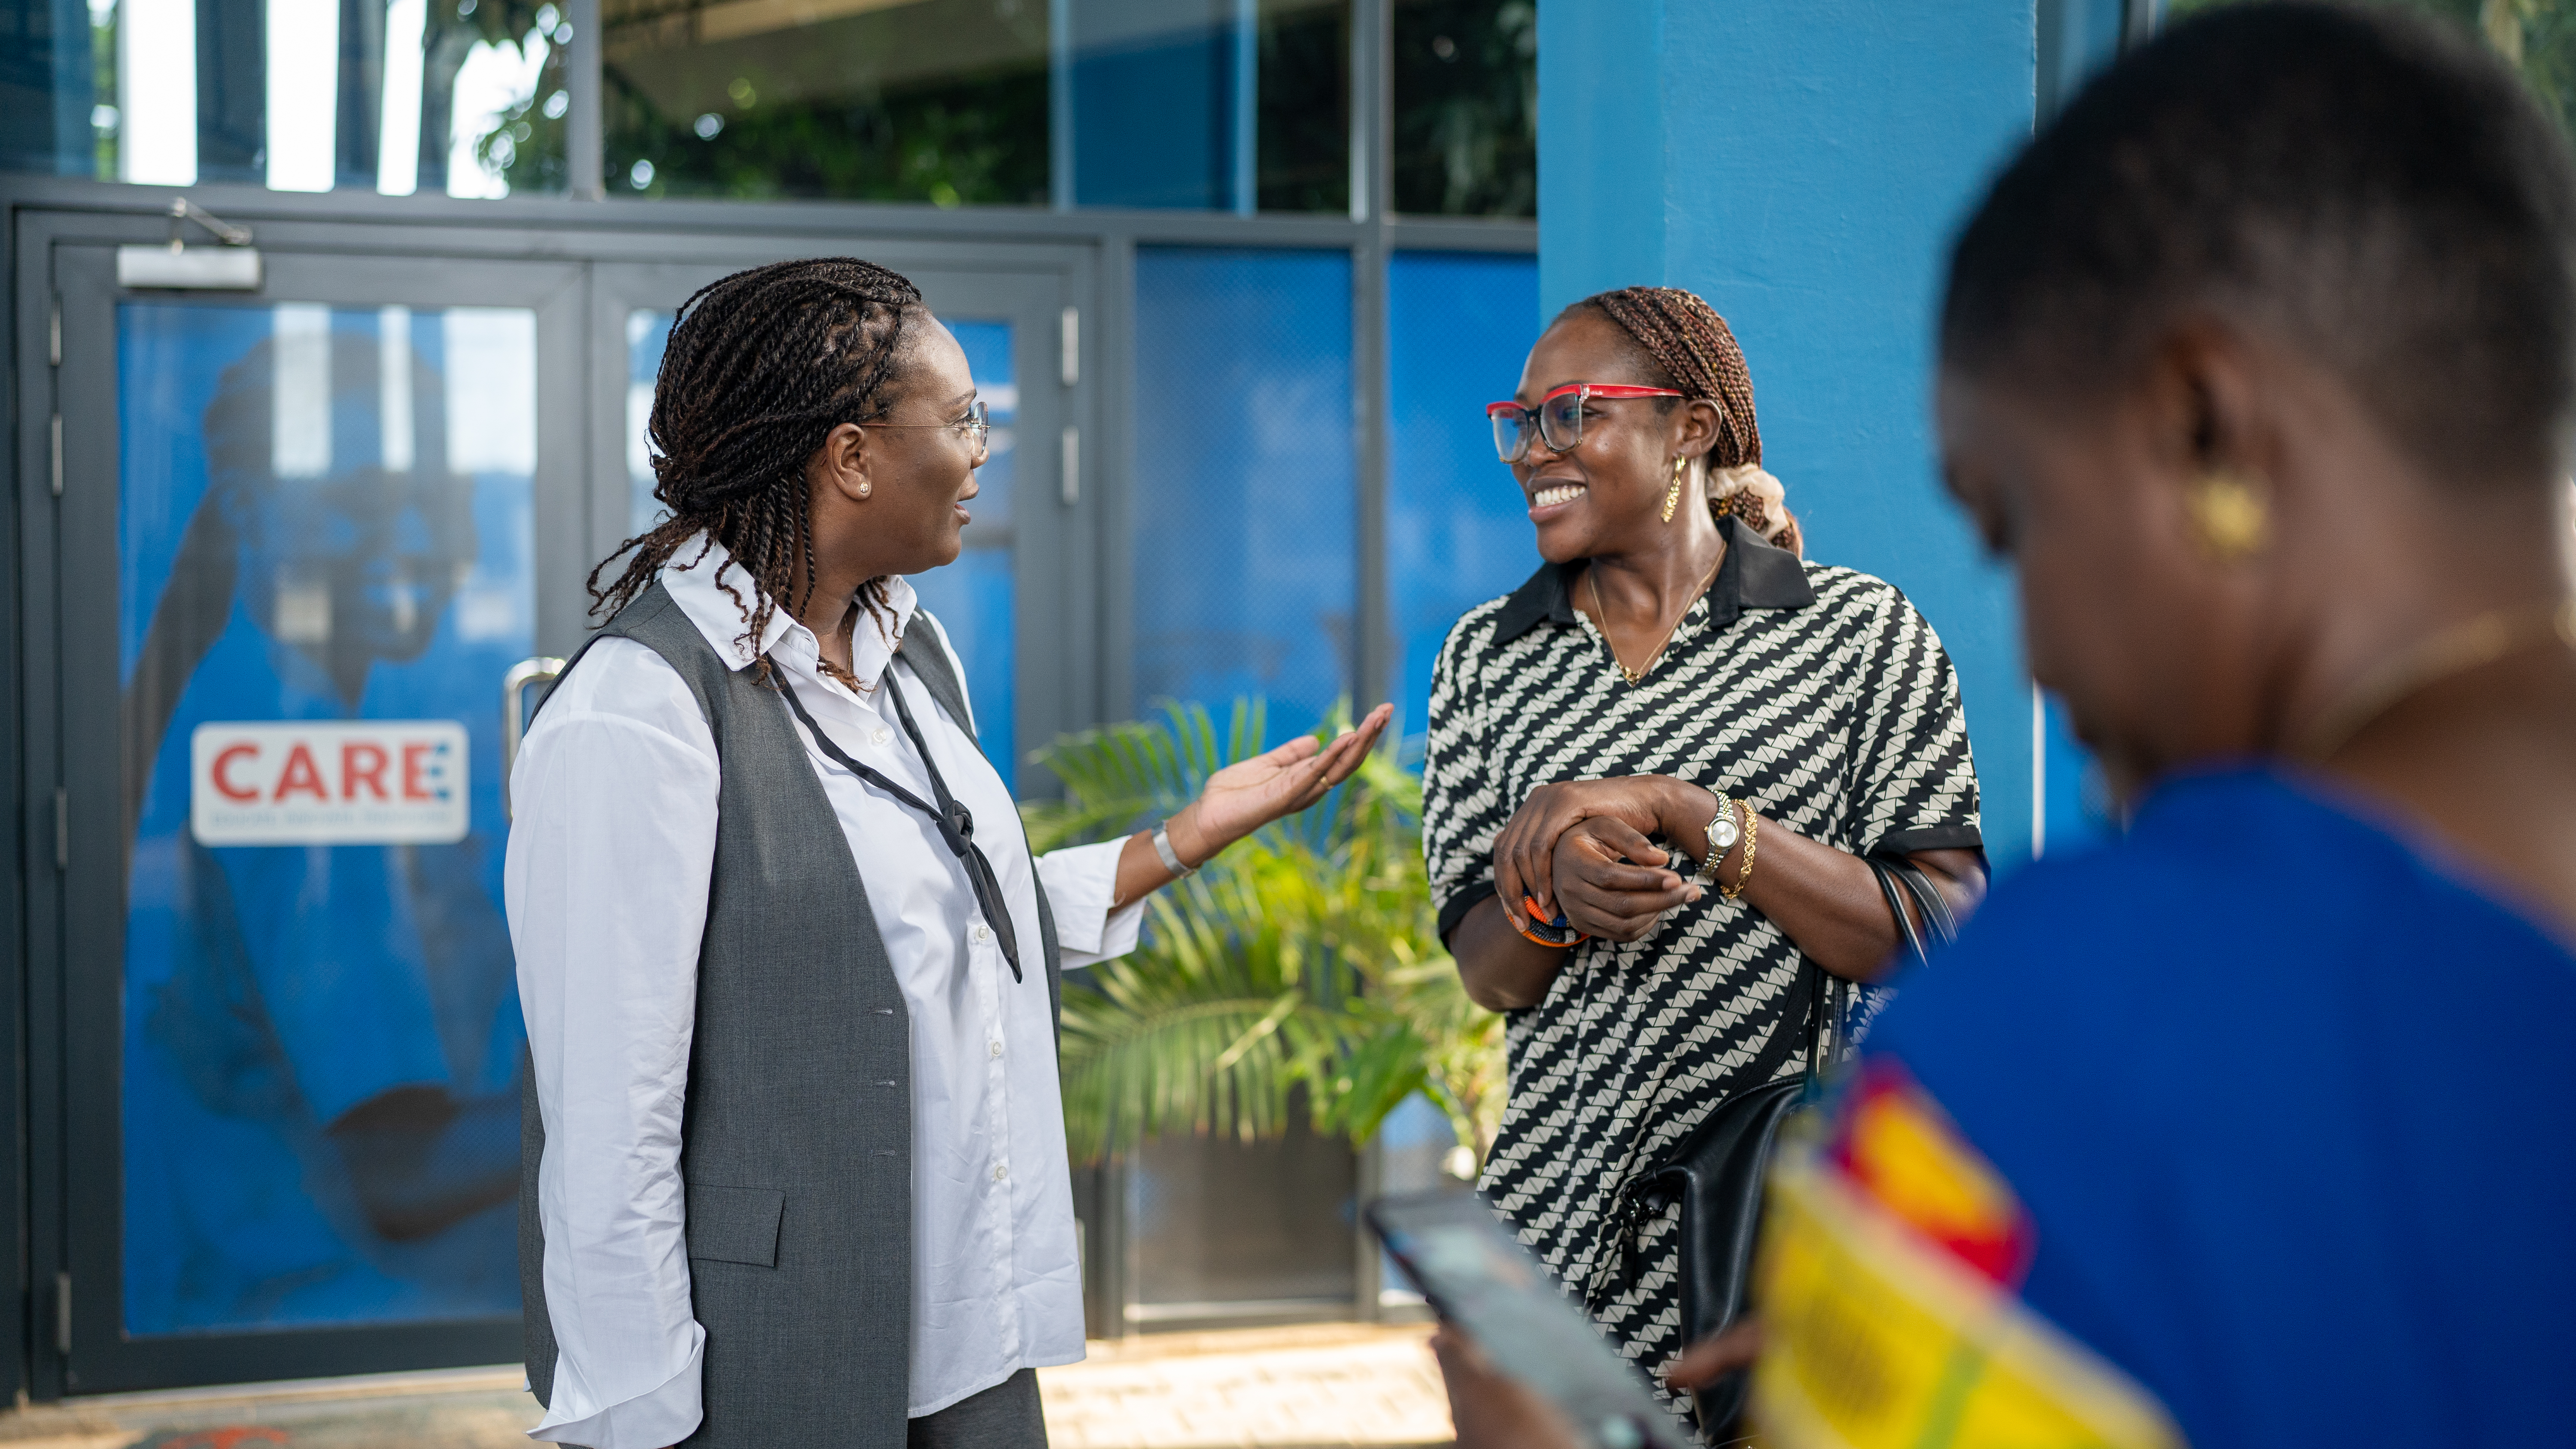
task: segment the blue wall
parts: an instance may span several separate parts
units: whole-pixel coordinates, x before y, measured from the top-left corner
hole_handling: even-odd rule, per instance
[[[1960,669],[1983,788],[1988,848],[2000,866],[2028,857],[2032,814],[2032,699],[2021,665],[2011,586],[1940,491],[1929,412],[1930,352],[1940,270],[1949,237],[1984,179],[2031,127],[2036,69],[2035,9],[2029,4],[1890,6],[1875,0],[1625,0],[1540,0],[1540,302],[1543,316],[1595,290],[1650,282],[1685,287],[1705,295],[1733,325],[1751,364],[1767,460],[1805,524],[1811,556],[1885,577],[1900,586],[1935,625]]]

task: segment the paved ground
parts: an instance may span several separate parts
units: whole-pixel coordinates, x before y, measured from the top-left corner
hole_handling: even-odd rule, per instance
[[[1445,1400],[1420,1327],[1316,1326],[1148,1336],[1121,1342],[1094,1342],[1087,1362],[1040,1372],[1053,1449],[1389,1449],[1450,1443]],[[524,1431],[540,1416],[516,1369],[461,1371],[166,1394],[110,1396],[0,1414],[0,1449],[525,1449]]]

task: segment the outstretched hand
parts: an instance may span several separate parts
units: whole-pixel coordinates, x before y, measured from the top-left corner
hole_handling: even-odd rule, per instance
[[[1196,839],[1173,841],[1191,861],[1202,860],[1272,821],[1311,807],[1356,770],[1392,717],[1392,705],[1382,704],[1327,745],[1306,734],[1262,754],[1231,765],[1211,775],[1189,813]]]

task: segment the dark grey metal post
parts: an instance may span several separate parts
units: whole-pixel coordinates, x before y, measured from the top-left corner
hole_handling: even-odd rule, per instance
[[[1073,88],[1075,75],[1072,0],[1050,0],[1048,37],[1049,49],[1049,97],[1050,203],[1053,210],[1070,211],[1076,203]]]
[[[1353,246],[1353,407],[1358,513],[1355,530],[1357,591],[1352,686],[1355,710],[1364,710],[1390,696],[1395,652],[1386,573],[1385,523],[1388,465],[1387,265],[1391,249],[1389,223],[1392,96],[1387,58],[1391,42],[1390,0],[1354,0],[1351,71],[1353,154],[1353,216],[1368,224]]]
[[[575,200],[605,199],[602,55],[604,44],[600,0],[566,0],[566,15],[573,32],[566,54],[568,102],[566,138],[569,194]]]
[[[1368,225],[1353,247],[1352,375],[1357,518],[1355,531],[1357,587],[1353,690],[1355,714],[1393,695],[1395,647],[1387,576],[1386,515],[1389,466],[1387,416],[1391,400],[1387,332],[1392,103],[1390,66],[1392,19],[1390,0],[1353,0],[1351,60],[1352,216]],[[1374,1238],[1353,1216],[1354,1319],[1374,1322],[1379,1311],[1379,1259]],[[1381,1144],[1373,1140],[1357,1149],[1356,1195],[1363,1201],[1379,1189]]]

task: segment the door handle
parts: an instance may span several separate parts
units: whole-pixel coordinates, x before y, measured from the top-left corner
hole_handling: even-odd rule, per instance
[[[511,776],[526,729],[524,699],[526,690],[533,685],[552,682],[562,674],[567,662],[561,657],[536,656],[522,660],[507,671],[502,684],[501,795],[506,820],[512,819]]]

